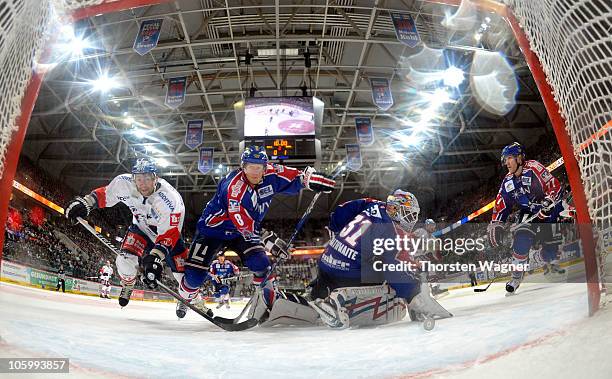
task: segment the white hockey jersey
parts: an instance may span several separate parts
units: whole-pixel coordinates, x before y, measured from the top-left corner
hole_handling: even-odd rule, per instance
[[[168,182],[163,179],[159,178],[154,193],[145,198],[138,191],[131,174],[123,174],[116,177],[106,186],[95,189],[92,193],[96,200],[99,208],[111,207],[121,202],[128,206],[133,215],[133,223],[153,241],[158,248],[162,245],[166,253],[174,247],[180,237],[185,215],[185,209],[182,197]]]
[[[114,272],[112,267],[110,266],[104,265],[104,266],[100,268],[99,272],[100,276],[100,279],[107,280],[109,280],[112,276]]]

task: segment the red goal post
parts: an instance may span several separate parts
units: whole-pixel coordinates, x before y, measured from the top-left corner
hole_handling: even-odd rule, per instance
[[[612,270],[607,269],[607,253],[612,247],[612,133],[606,133],[612,126],[612,85],[609,80],[612,75],[611,27],[612,7],[602,0],[505,0],[506,4],[489,0],[473,0],[480,11],[497,13],[507,21],[523,53],[542,97],[564,159],[576,208],[585,260],[590,315],[594,313],[600,306],[600,295]],[[0,0],[0,5],[6,4],[4,10],[0,6],[0,66],[8,68],[0,78],[0,188],[0,245],[3,241],[12,183],[27,127],[44,74],[32,69],[43,50],[43,35],[34,26],[46,25],[51,17],[49,9],[52,1],[70,12],[77,19],[143,6],[167,2],[169,0],[25,0],[18,2]],[[424,0],[431,3],[459,6],[462,0]]]

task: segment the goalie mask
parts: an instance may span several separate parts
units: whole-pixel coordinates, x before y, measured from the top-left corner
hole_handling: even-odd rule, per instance
[[[395,192],[387,197],[387,206],[386,211],[390,218],[396,222],[399,223],[402,228],[407,231],[411,231],[418,219],[420,210],[417,199],[412,193],[400,190],[396,190]]]

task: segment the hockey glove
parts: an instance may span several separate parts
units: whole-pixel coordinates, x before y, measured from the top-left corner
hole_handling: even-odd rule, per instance
[[[545,197],[540,204],[540,210],[537,216],[540,219],[544,219],[550,216],[555,206],[555,202],[550,198],[549,197]]]
[[[157,286],[157,281],[161,279],[163,268],[163,263],[162,258],[163,254],[160,250],[153,249],[150,253],[145,256],[142,261],[143,270],[144,272],[142,278],[143,283],[150,289],[155,289]]]
[[[314,168],[308,166],[303,173],[303,181],[304,187],[315,192],[321,192],[328,193],[332,192],[336,184],[335,180],[326,175],[316,172]]]
[[[274,232],[263,230],[262,241],[266,250],[270,251],[271,254],[277,258],[285,260],[289,258],[288,247],[286,242],[277,236]]]
[[[489,237],[490,242],[492,247],[498,247],[504,243],[504,239],[505,229],[502,223],[498,221],[492,221],[489,225],[487,229]]]
[[[65,211],[65,215],[68,220],[75,224],[78,222],[77,217],[85,218],[89,215],[95,203],[95,201],[89,194],[84,197],[77,197],[71,201]]]

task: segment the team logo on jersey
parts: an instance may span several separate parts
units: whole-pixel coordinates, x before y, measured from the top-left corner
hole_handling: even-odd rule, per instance
[[[231,196],[234,197],[238,197],[238,196],[240,193],[244,184],[245,183],[241,180],[238,180],[231,188]]]
[[[522,184],[526,186],[530,186],[531,184],[531,177],[527,176],[522,176],[521,178]]]
[[[240,210],[240,202],[234,199],[230,199],[229,202],[228,210],[233,213],[235,212],[239,212]]]
[[[159,192],[158,194],[159,196],[168,207],[171,210],[169,211],[174,211],[175,209],[175,208],[172,202],[168,198],[164,192]]]
[[[546,182],[547,182],[551,180],[552,179],[552,175],[548,172],[547,171],[543,171],[542,173],[542,177],[545,183]]]
[[[512,180],[509,180],[505,182],[504,185],[506,192],[510,192],[514,190],[515,188],[514,184]]]
[[[382,218],[379,207],[380,206],[376,205],[371,208],[366,210],[366,213],[372,217],[381,218]]]
[[[170,226],[178,226],[180,222],[180,218],[181,214],[179,213],[171,213],[170,216]]]
[[[259,189],[258,190],[259,197],[262,198],[270,196],[273,194],[273,190],[271,185],[267,185]]]

